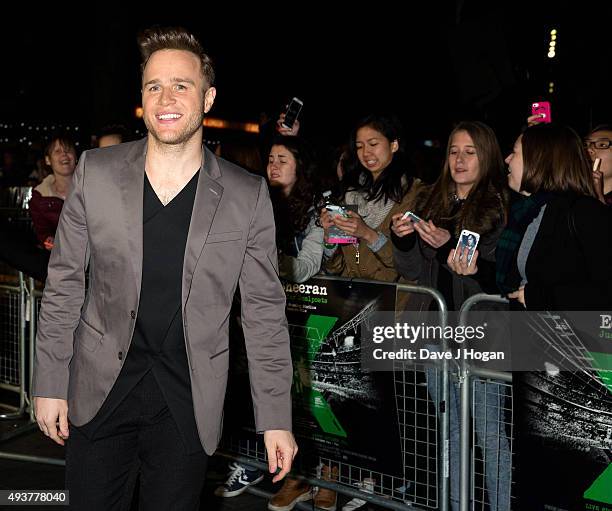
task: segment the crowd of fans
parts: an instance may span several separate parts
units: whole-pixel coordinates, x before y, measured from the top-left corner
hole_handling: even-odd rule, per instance
[[[282,115],[273,139],[266,144],[266,154],[261,154],[261,144],[250,147],[221,143],[216,153],[268,178],[275,218],[280,277],[293,282],[304,282],[320,273],[389,282],[411,282],[439,289],[451,310],[457,310],[468,297],[483,292],[508,297],[512,309],[543,310],[608,310],[612,302],[612,125],[601,125],[581,139],[570,127],[540,122],[537,116],[528,118],[528,126],[517,138],[511,154],[504,158],[494,131],[483,122],[467,121],[458,123],[450,133],[440,174],[433,183],[422,179],[424,172],[416,172],[406,152],[402,127],[394,116],[373,114],[356,123],[345,145],[338,148],[333,163],[323,164],[311,144],[300,135],[299,121],[290,129],[282,127]],[[70,191],[77,155],[74,143],[64,135],[53,136],[44,150],[43,164],[27,178],[34,187],[29,205],[37,245],[5,233],[1,257],[11,265],[43,280],[63,202]],[[509,478],[510,453],[506,438],[500,440],[501,474],[486,473],[491,509],[509,509],[509,494],[496,495],[497,477]],[[288,510],[311,493],[311,487],[288,477],[281,491],[268,504],[272,511]],[[216,493],[226,497],[234,496],[261,479],[262,473],[234,463],[229,480]],[[455,251],[463,229],[479,234],[478,246],[469,258],[466,249]],[[115,126],[99,134],[99,147],[123,142],[125,131]],[[315,504],[322,509],[336,509],[336,495],[328,490],[317,493]],[[458,444],[451,446],[451,471],[458,471]],[[330,234],[332,228],[353,239],[350,243],[338,243]],[[491,408],[491,421],[500,422],[501,401]],[[361,507],[365,502],[357,500],[344,507],[348,511]],[[331,467],[323,467],[323,475],[330,480],[335,478]],[[457,506],[458,487],[451,488],[452,505]],[[12,161],[4,159],[5,178]],[[486,443],[489,432],[478,430]],[[458,430],[451,434],[451,444],[458,438]]]

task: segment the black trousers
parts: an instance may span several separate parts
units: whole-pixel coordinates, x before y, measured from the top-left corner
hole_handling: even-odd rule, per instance
[[[136,471],[140,474],[139,510],[197,511],[204,482],[208,458],[204,451],[188,454],[176,425],[153,374],[150,370],[90,439],[76,426],[70,425],[70,436],[66,443],[66,487],[69,491],[70,509],[80,511],[114,511],[129,509],[132,499],[133,482]]]

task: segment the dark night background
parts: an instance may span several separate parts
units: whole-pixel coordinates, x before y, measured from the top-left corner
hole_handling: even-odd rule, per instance
[[[134,116],[134,108],[140,104],[139,57],[135,39],[139,30],[153,24],[182,25],[197,33],[216,64],[218,96],[210,116],[231,120],[256,122],[262,109],[275,115],[294,94],[304,100],[303,127],[308,137],[336,144],[344,141],[354,121],[372,111],[393,111],[400,115],[410,136],[416,139],[437,138],[444,141],[453,122],[462,119],[482,119],[496,129],[505,151],[528,116],[531,100],[550,99],[553,119],[573,126],[582,133],[595,124],[612,121],[610,94],[612,59],[610,44],[612,9],[603,2],[500,2],[458,1],[432,2],[423,7],[409,2],[335,5],[333,13],[324,6],[304,8],[286,3],[281,8],[260,2],[258,10],[237,5],[222,12],[203,3],[197,7],[159,8],[160,14],[146,14],[157,10],[144,7],[138,13],[120,12],[104,4],[87,5],[92,14],[64,9],[32,10],[6,17],[0,40],[3,70],[0,88],[0,122],[47,121],[79,124],[85,136],[111,122],[122,122],[133,128],[141,123]],[[546,57],[552,27],[558,29],[557,56],[553,60]],[[555,83],[553,94],[547,92],[550,81]]]

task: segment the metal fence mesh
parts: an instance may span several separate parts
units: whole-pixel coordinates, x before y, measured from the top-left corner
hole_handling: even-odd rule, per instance
[[[0,383],[18,387],[21,383],[23,377],[20,373],[20,352],[21,348],[19,335],[20,329],[20,295],[18,289],[6,288],[0,288]]]
[[[512,478],[513,418],[513,404],[512,385],[506,382],[477,378],[471,380],[472,400],[472,436],[471,485],[472,507],[473,511],[507,511],[511,510]]]
[[[364,480],[371,478],[374,482],[373,493],[418,506],[422,508],[439,509],[439,491],[438,487],[439,471],[438,419],[434,403],[430,395],[425,371],[413,367],[409,370],[395,370],[394,377],[398,422],[400,435],[403,465],[403,478],[366,469],[333,458],[319,458],[317,463],[306,457],[300,461],[299,470],[302,474],[317,478],[321,478],[321,466],[329,466],[334,478],[337,470],[337,482],[344,485],[360,488]],[[251,438],[227,436],[223,446],[225,451],[265,463],[267,459],[264,443],[253,434]],[[372,441],[376,441],[377,432],[372,430]],[[435,381],[429,384],[437,386],[437,374]]]

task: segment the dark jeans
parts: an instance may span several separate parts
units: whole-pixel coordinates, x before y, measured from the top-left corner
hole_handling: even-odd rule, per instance
[[[134,475],[138,469],[140,473],[139,510],[197,510],[204,481],[208,458],[204,451],[188,454],[176,425],[153,374],[150,370],[90,439],[77,427],[71,425],[66,452],[66,487],[69,491],[70,509],[88,511],[109,511],[129,509],[131,503]]]

